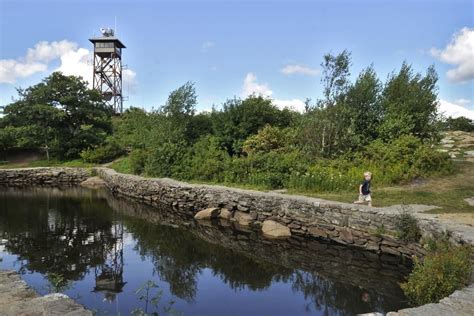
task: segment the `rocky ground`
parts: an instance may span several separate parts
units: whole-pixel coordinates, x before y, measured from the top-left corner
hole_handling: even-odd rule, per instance
[[[441,147],[440,146],[439,151],[446,152],[454,159],[463,160],[474,162],[474,133],[465,132],[461,131],[450,131],[443,134],[443,138],[440,143]]]
[[[66,295],[57,293],[51,294],[44,296],[40,296],[23,281],[16,271],[0,271],[0,316],[26,315],[33,316],[39,315],[78,316],[92,316],[93,314],[82,306],[76,303]]]

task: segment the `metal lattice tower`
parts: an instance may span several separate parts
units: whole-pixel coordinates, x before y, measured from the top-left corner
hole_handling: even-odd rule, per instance
[[[126,48],[120,40],[114,36],[114,31],[110,28],[104,28],[106,29],[101,29],[102,37],[93,38],[89,39],[94,45],[93,70],[93,88],[99,91],[108,105],[117,113],[122,113],[123,109],[122,78],[122,63],[121,56],[123,48]]]

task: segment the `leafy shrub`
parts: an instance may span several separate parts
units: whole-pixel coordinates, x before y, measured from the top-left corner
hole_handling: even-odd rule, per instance
[[[113,142],[108,142],[103,145],[101,145],[95,148],[91,148],[84,150],[80,153],[81,158],[86,162],[93,163],[101,163],[108,162],[116,158],[124,153],[124,150],[120,146]]]
[[[450,117],[448,118],[447,118],[444,125],[446,130],[458,131],[473,132],[474,132],[474,121],[466,117],[462,117],[454,118]]]
[[[136,150],[131,151],[129,155],[129,166],[133,174],[141,174],[143,173],[145,169],[145,165],[147,158],[147,153],[145,150],[141,149],[134,149]]]
[[[448,296],[456,290],[461,288],[469,282],[471,271],[471,264],[470,259],[471,253],[471,249],[466,246],[462,247],[444,247],[428,254],[423,261],[416,260],[414,268],[408,278],[407,282],[402,284],[401,286],[405,294],[412,303],[418,305],[437,302],[442,298]]]
[[[421,232],[418,226],[418,221],[412,214],[408,213],[407,209],[404,209],[401,214],[398,215],[395,220],[395,225],[397,232],[397,237],[401,240],[405,242],[418,242],[421,237]]]

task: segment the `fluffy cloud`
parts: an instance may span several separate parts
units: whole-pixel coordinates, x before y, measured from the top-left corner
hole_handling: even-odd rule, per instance
[[[305,111],[305,103],[303,100],[297,99],[286,100],[278,99],[273,99],[273,104],[274,104],[279,108],[281,109],[288,108],[294,111],[300,112],[301,113]]]
[[[458,117],[463,116],[471,119],[474,120],[474,110],[471,110],[464,107],[458,104],[452,103],[442,99],[440,100],[439,101],[439,111],[448,118],[450,116],[455,118]]]
[[[255,74],[253,73],[248,73],[245,78],[244,81],[242,89],[242,96],[245,97],[254,94],[258,96],[269,97],[273,94],[273,92],[266,83],[261,84],[257,82],[257,78]]]
[[[37,73],[46,71],[48,69],[48,65],[51,61],[60,57],[67,52],[77,49],[77,44],[66,40],[48,43],[44,41],[37,43],[33,48],[29,48],[26,55],[24,57],[16,59],[0,59],[0,83],[8,83],[13,84],[20,78],[25,78]]]
[[[48,42],[43,41],[36,44],[33,48],[29,48],[25,56],[16,60],[10,59],[6,59],[0,60],[0,83],[15,83],[18,79],[28,77],[36,73],[45,72],[50,68],[50,64],[56,60],[60,60],[60,66],[51,71],[60,71],[67,75],[71,75],[80,76],[89,83],[89,87],[92,87],[92,66],[90,62],[92,59],[92,52],[85,48],[80,48],[77,43],[65,40],[60,41]],[[136,74],[133,70],[127,69],[123,69],[123,81],[124,89],[130,88],[132,92],[136,84]]]
[[[448,79],[454,82],[465,82],[474,79],[474,29],[465,27],[453,35],[451,42],[443,49],[431,48],[431,54],[443,62],[450,64],[455,65],[455,68],[448,70],[447,75]]]
[[[249,73],[245,76],[242,88],[242,97],[246,97],[251,95],[255,95],[260,96],[267,98],[271,98],[273,92],[270,88],[267,83],[258,83],[256,75],[253,73]],[[295,111],[302,112],[305,110],[305,104],[303,100],[297,99],[288,100],[280,99],[273,99],[272,97],[272,101],[279,109],[287,108],[291,109]]]
[[[2,59],[0,62],[0,83],[7,83],[11,84],[15,83],[18,78],[23,78],[28,77],[36,73],[46,71],[47,65],[42,63],[36,62],[28,62],[10,59]]]
[[[297,74],[301,74],[306,75],[315,76],[319,74],[319,70],[317,69],[302,65],[287,65],[281,69],[280,72],[286,75]]]

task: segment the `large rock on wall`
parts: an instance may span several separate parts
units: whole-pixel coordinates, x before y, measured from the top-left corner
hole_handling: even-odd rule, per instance
[[[376,252],[384,252],[396,255],[411,257],[413,255],[422,256],[426,251],[418,244],[407,244],[392,237],[394,230],[395,218],[401,213],[401,207],[372,208],[358,205],[333,202],[307,197],[238,189],[214,185],[198,185],[167,179],[154,179],[131,175],[120,174],[108,168],[96,168],[96,172],[105,182],[107,187],[114,193],[142,200],[152,204],[164,204],[173,209],[186,212],[193,216],[199,211],[208,208],[226,209],[227,216],[232,216],[230,220],[238,223],[242,226],[260,229],[263,222],[270,220],[284,225],[290,230],[292,237],[314,236],[365,249]],[[412,212],[419,220],[419,225],[425,237],[448,230],[451,232],[452,242],[474,244],[474,232],[472,228],[441,222],[433,215],[418,212],[427,209],[419,207]],[[380,236],[375,234],[381,226],[390,234]]]
[[[56,185],[75,184],[80,183],[85,180],[90,176],[90,171],[86,169],[82,168],[45,167],[41,167],[37,168],[29,168],[7,169],[0,169],[0,185]]]

